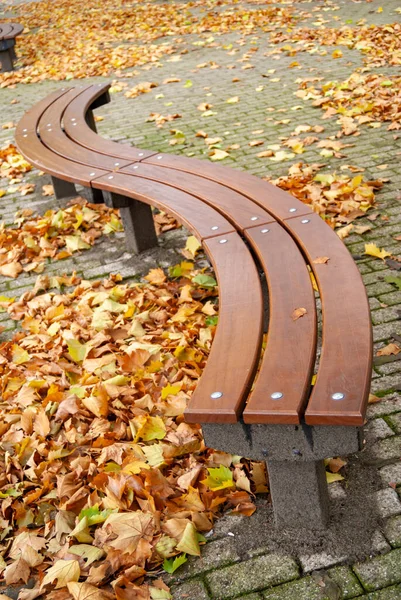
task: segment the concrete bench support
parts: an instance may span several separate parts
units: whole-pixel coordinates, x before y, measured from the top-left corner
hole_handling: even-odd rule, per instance
[[[51,176],[51,180],[56,198],[61,199],[69,197],[73,197],[77,195],[76,189],[74,184],[68,181],[63,180],[58,178],[54,176]]]
[[[299,526],[317,529],[322,529],[327,526],[329,515],[329,503],[324,460],[299,462],[291,461],[267,460],[270,489],[273,505],[275,525],[279,527],[288,527],[299,528]]]
[[[137,254],[150,248],[157,246],[157,237],[155,229],[151,207],[145,203],[113,193],[104,192],[106,205],[115,208],[119,208],[126,238],[126,245],[128,250],[133,253]]]
[[[13,62],[16,58],[14,46],[16,42],[13,40],[4,40],[0,42],[0,72],[6,72],[14,70]]]

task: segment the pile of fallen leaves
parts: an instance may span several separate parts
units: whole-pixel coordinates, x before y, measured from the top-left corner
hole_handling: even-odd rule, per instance
[[[96,239],[102,235],[122,230],[122,226],[117,210],[109,208],[102,204],[91,204],[78,196],[70,202],[70,206],[64,209],[47,211],[43,216],[33,215],[32,209],[26,209],[17,213],[14,222],[17,227],[7,227],[4,223],[0,223],[0,275],[16,278],[22,271],[28,272],[32,271],[38,273],[43,271],[45,259],[51,258],[58,260],[66,258],[78,251],[88,249],[93,245]]]
[[[308,89],[309,97],[315,98],[313,105],[325,109],[324,119],[337,114],[346,117],[355,118],[358,124],[369,123],[373,126],[378,122],[391,122],[387,129],[392,130],[401,129],[401,95],[400,91],[401,77],[385,77],[381,75],[354,73],[346,80],[341,82],[332,81],[323,85],[319,91]]]
[[[8,178],[13,183],[19,182],[24,174],[30,171],[32,167],[23,157],[18,151],[16,147],[12,144],[8,144],[8,145],[0,149],[0,178]],[[0,197],[4,195],[6,192],[0,189]]]
[[[0,345],[0,384],[2,392],[0,426],[0,524],[2,531],[0,546],[0,569],[7,584],[25,582],[33,575],[38,582],[33,592],[25,592],[30,600],[44,593],[47,599],[87,598],[98,589],[96,598],[137,598],[145,600],[171,598],[167,587],[159,580],[143,584],[145,573],[173,572],[189,555],[200,555],[199,544],[223,506],[248,516],[255,510],[249,493],[267,491],[263,465],[204,448],[199,426],[186,424],[181,416],[204,367],[217,323],[217,287],[214,278],[185,261],[172,268],[168,279],[160,268],[150,271],[147,284],[122,282],[119,275],[100,282],[81,281],[75,277],[39,277],[35,288],[15,302],[2,298],[0,303],[13,319],[21,321],[23,331]]]
[[[61,80],[94,76],[106,76],[121,69],[155,62],[177,49],[179,42],[175,37],[169,43],[157,41],[161,38],[189,34],[213,33],[218,35],[230,32],[250,33],[260,26],[266,31],[276,26],[284,26],[292,22],[291,8],[271,7],[252,10],[240,6],[230,0],[220,4],[217,11],[215,2],[200,0],[193,2],[167,3],[118,0],[91,0],[85,3],[85,11],[80,0],[44,0],[40,2],[23,4],[16,8],[17,20],[25,26],[24,34],[19,36],[16,48],[22,67],[18,70],[0,74],[0,82],[3,87],[20,82],[29,83],[49,79]]]
[[[375,204],[375,190],[380,189],[383,184],[380,180],[366,181],[361,174],[351,176],[335,173],[320,173],[321,165],[317,164],[309,165],[302,163],[296,163],[290,167],[288,175],[272,180],[273,184],[288,192],[306,204],[311,206],[312,210],[318,214],[332,227],[342,226],[365,214]]]

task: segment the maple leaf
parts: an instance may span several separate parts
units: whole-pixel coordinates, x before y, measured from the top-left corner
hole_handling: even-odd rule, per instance
[[[223,465],[221,465],[217,468],[207,468],[209,474],[207,478],[201,482],[208,486],[211,490],[216,491],[226,488],[230,488],[234,486],[233,479],[232,471]]]
[[[292,314],[292,320],[295,321],[304,316],[307,312],[308,311],[304,308],[295,308]]]
[[[391,253],[388,252],[384,249],[380,249],[376,244],[372,243],[367,243],[369,244],[365,244],[365,250],[364,254],[365,254],[379,258],[383,260],[387,257],[391,256]]]
[[[156,269],[151,269],[147,275],[144,278],[151,283],[155,284],[159,284],[164,282],[166,280],[166,276],[164,272],[161,268],[154,268]]]
[[[57,560],[53,566],[47,570],[41,585],[42,588],[49,584],[53,584],[56,579],[57,583],[54,589],[58,589],[66,586],[70,582],[77,582],[80,576],[80,571],[79,562],[76,560]]]
[[[118,538],[109,542],[109,545],[125,553],[134,553],[140,541],[140,540],[151,541],[153,537],[155,526],[153,515],[138,511],[134,511],[130,513],[111,514],[104,524],[104,528],[109,528]]]

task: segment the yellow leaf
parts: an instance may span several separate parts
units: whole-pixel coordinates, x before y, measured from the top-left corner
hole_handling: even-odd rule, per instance
[[[336,59],[339,58],[340,58],[344,55],[343,54],[341,50],[334,50],[332,53],[332,57]]]
[[[210,154],[211,160],[215,161],[220,160],[222,160],[228,156],[230,155],[225,151],[218,149],[213,149],[212,153]]]
[[[377,247],[377,245],[373,243],[368,243],[370,244],[365,244],[365,252],[364,254],[373,256],[379,258],[383,260],[387,257],[391,256],[391,253],[387,252],[385,249],[381,249]]]
[[[41,586],[41,589],[48,584],[52,584],[57,578],[57,584],[55,588],[56,590],[65,586],[70,582],[77,582],[80,576],[80,568],[78,560],[58,560],[46,573]]]
[[[30,356],[28,352],[16,344],[13,344],[12,349],[12,362],[18,365],[29,361],[31,357]]]
[[[333,473],[326,471],[326,479],[328,484],[338,481],[344,480],[344,477],[338,473]]]
[[[86,344],[81,344],[78,340],[74,339],[69,339],[71,340],[67,340],[68,349],[68,353],[72,359],[76,362],[81,362],[85,359],[88,349]]]
[[[201,244],[197,239],[197,238],[193,236],[189,236],[187,239],[185,249],[190,252],[193,257],[195,257],[197,251],[201,248]]]
[[[138,440],[149,441],[156,439],[163,439],[166,435],[166,428],[162,418],[158,416],[154,417],[147,415],[139,415],[130,421],[130,425],[133,430],[134,443],[138,441]]]
[[[239,101],[239,97],[237,96],[230,98],[227,100],[226,99],[226,103],[232,104],[240,102]]]
[[[181,389],[181,384],[172,385],[168,384],[162,389],[161,393],[161,397],[163,401],[164,400],[170,395],[175,395],[179,393]]]
[[[184,552],[191,555],[200,556],[200,550],[197,535],[196,529],[192,523],[187,523],[183,534],[179,543],[175,548],[181,552]]]

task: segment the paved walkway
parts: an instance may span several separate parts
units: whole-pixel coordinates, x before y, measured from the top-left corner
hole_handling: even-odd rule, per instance
[[[401,354],[377,361],[372,376],[372,392],[384,399],[369,407],[365,450],[348,462],[346,481],[330,485],[333,507],[332,523],[327,533],[302,532],[296,536],[288,531],[278,534],[272,529],[269,499],[260,496],[256,514],[250,518],[227,517],[218,522],[201,556],[178,571],[172,580],[175,600],[222,600],[234,598],[252,600],[327,600],[357,598],[388,600],[401,599],[401,504],[400,500],[401,484]],[[96,112],[105,118],[97,124],[101,135],[155,150],[206,158],[208,151],[203,138],[195,135],[201,129],[211,137],[221,137],[220,148],[230,151],[223,163],[264,177],[285,175],[292,162],[323,163],[319,148],[314,145],[291,161],[275,162],[256,154],[290,135],[297,125],[324,125],[324,139],[338,131],[336,119],[322,120],[322,111],[293,94],[299,89],[299,78],[345,79],[364,63],[361,51],[340,46],[343,57],[332,59],[334,46],[319,46],[317,53],[274,52],[287,44],[270,45],[268,34],[259,33],[248,37],[235,33],[221,37],[188,35],[178,52],[146,70],[138,69],[132,78],[118,80],[131,86],[147,80],[160,84],[151,93],[128,100],[121,91],[113,94],[111,104]],[[365,242],[373,242],[398,256],[401,246],[396,237],[401,235],[400,191],[401,177],[401,135],[382,126],[361,128],[359,136],[346,139],[353,146],[344,150],[345,158],[330,158],[328,167],[332,172],[345,164],[366,168],[365,177],[388,179],[377,198],[377,220],[360,219],[358,224],[370,226],[371,230],[363,235],[353,234],[345,240],[362,273],[370,299],[376,349],[400,337],[401,289],[386,280],[388,276],[400,277],[398,262],[381,260],[363,255]],[[89,279],[117,272],[136,278],[152,267],[177,263],[185,232],[179,231],[165,235],[159,248],[134,258],[125,251],[123,234],[100,241],[93,249],[65,261],[47,264],[46,272],[75,271]],[[319,2],[312,0],[295,4],[310,13],[312,26],[339,27],[347,22],[356,25],[362,18],[373,25],[400,22],[399,0]],[[64,86],[66,82],[44,82],[0,90],[1,123],[18,121],[24,111],[49,92]],[[41,187],[49,179],[33,171],[25,179],[36,184],[36,193],[25,197],[10,192],[0,199],[0,218],[11,223],[16,210],[29,206],[41,211],[56,204],[54,199],[41,196]],[[36,278],[26,275],[15,281],[0,280],[0,294],[17,295],[29,289]],[[148,121],[149,113],[182,115],[161,128]],[[388,76],[401,75],[401,67],[384,65],[375,71]],[[170,147],[171,129],[180,129],[186,141]],[[14,129],[0,129],[0,144],[12,139]],[[9,336],[15,326],[3,313],[0,318]],[[197,110],[199,103],[211,103],[211,115]],[[264,140],[263,146],[250,145],[251,140]],[[226,103],[227,99],[238,97],[238,103]],[[162,84],[169,77],[180,81]],[[82,81],[105,81],[100,78]]]

